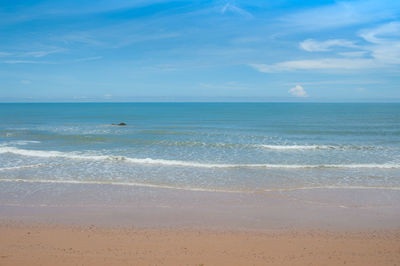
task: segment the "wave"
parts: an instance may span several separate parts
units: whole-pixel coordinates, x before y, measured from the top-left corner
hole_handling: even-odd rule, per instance
[[[303,150],[308,149],[306,150],[319,149],[334,149],[338,147],[339,146],[320,145],[265,145],[263,144],[258,146],[268,149],[279,150]]]
[[[37,164],[33,165],[26,165],[11,167],[6,167],[0,168],[0,171],[15,170],[21,169],[32,168],[36,168],[44,166],[46,164]]]
[[[296,145],[298,144],[290,145],[286,145],[258,144],[234,143],[225,143],[221,142],[211,143],[206,142],[186,141],[175,141],[153,140],[135,140],[134,143],[137,143],[153,145],[171,146],[194,147],[206,147],[229,148],[244,148],[249,149],[260,148],[272,150],[280,150],[284,151],[299,150],[371,150],[384,149],[384,147],[376,146],[369,146],[347,145],[318,145],[314,144],[306,145]]]
[[[185,131],[180,131],[162,130],[142,130],[135,132],[141,134],[159,135],[199,135],[203,133],[199,132]]]
[[[255,146],[261,147],[266,149],[279,150],[324,150],[328,149],[333,150],[368,150],[381,149],[384,147],[372,146],[367,146],[347,145],[271,145],[261,144]]]
[[[126,140],[126,142],[138,144],[157,145],[167,146],[198,147],[209,147],[232,148],[261,148],[271,150],[283,151],[310,150],[368,150],[385,149],[384,147],[376,146],[341,145],[326,145],[308,144],[300,145],[294,144],[290,145],[280,144],[257,144],[235,143],[228,143],[218,142],[214,143],[191,141],[177,141],[155,140],[148,140],[136,139],[134,140]],[[104,137],[99,137],[76,135],[69,135],[65,136],[58,136],[57,138],[72,140],[97,141],[107,141],[108,139]],[[40,141],[30,140],[15,140],[17,141],[12,141],[0,143],[0,147],[10,147],[14,145],[18,146],[22,145],[35,144],[41,143]],[[120,141],[125,141],[123,140],[117,140]]]
[[[157,165],[181,167],[206,168],[255,168],[278,169],[308,169],[331,168],[336,168],[353,169],[364,168],[371,169],[375,168],[380,169],[400,169],[400,164],[390,163],[378,164],[374,163],[370,164],[297,164],[229,164],[207,163],[188,161],[160,159],[144,158],[133,158],[124,156],[104,155],[88,155],[69,152],[34,150],[21,149],[14,147],[0,147],[0,154],[8,153],[25,156],[48,158],[64,158],[76,160],[114,161],[121,161],[135,164],[152,165]]]
[[[168,146],[198,146],[211,147],[234,148],[262,148],[274,150],[303,150],[326,149],[363,149],[363,147],[351,146],[345,146],[323,145],[278,145],[256,144],[234,143],[216,143],[194,142],[154,142],[157,144]]]
[[[36,144],[40,143],[40,141],[26,140],[19,140],[17,141],[12,141],[0,143],[1,148],[2,147],[12,145],[21,145]]]
[[[144,141],[136,140],[135,143],[142,143],[152,145],[172,146],[195,147],[210,147],[233,148],[261,148],[273,150],[280,150],[284,151],[297,150],[368,150],[383,149],[383,147],[375,146],[369,146],[347,145],[310,145],[296,145],[298,144],[290,145],[286,145],[258,144],[234,143],[225,143],[219,142],[213,143],[190,141],[184,141],[182,142],[178,141],[148,140]]]
[[[188,146],[211,147],[234,148],[261,148],[273,150],[281,150],[285,151],[296,150],[369,150],[384,149],[384,147],[376,146],[369,146],[347,145],[318,145],[314,144],[306,145],[299,145],[295,144],[291,145],[265,144],[257,144],[235,143],[223,143],[217,142],[218,143],[195,142],[188,141],[184,142],[175,141],[177,142],[161,141],[147,141],[146,143],[150,144],[154,144],[166,146]]]
[[[359,190],[368,190],[372,189],[377,190],[400,190],[400,187],[371,186],[333,186],[329,185],[325,186],[319,186],[279,188],[260,189],[252,190],[244,190],[225,189],[213,188],[191,187],[187,187],[159,184],[148,183],[132,182],[97,181],[73,180],[60,180],[38,179],[0,179],[0,182],[11,182],[34,183],[42,183],[65,184],[73,184],[96,185],[104,185],[123,186],[140,187],[155,188],[166,189],[183,190],[190,191],[213,192],[236,193],[254,193],[277,192],[285,192],[303,190],[333,189],[346,190],[356,189]]]

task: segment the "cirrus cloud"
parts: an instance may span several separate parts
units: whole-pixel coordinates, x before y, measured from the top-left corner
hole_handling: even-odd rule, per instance
[[[340,39],[333,39],[321,42],[316,41],[312,39],[307,39],[299,44],[300,48],[307,51],[312,52],[319,52],[330,51],[332,47],[336,46],[341,47],[356,48],[357,46],[351,41]]]
[[[330,57],[324,57],[308,59],[282,61],[270,64],[248,64],[259,72],[269,73],[285,71],[304,70],[336,70],[340,71],[385,68],[395,67],[400,64],[400,44],[399,40],[400,32],[400,21],[394,21],[386,23],[374,28],[365,29],[360,32],[358,37],[368,44],[356,45],[354,41],[339,39],[332,39],[324,41],[316,41],[312,39],[307,39],[299,43],[299,47],[304,50],[310,52],[331,52]],[[347,51],[339,50],[335,52],[334,47],[350,48],[353,50]]]

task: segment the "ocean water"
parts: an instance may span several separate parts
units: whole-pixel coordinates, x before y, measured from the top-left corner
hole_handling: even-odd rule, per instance
[[[0,104],[0,182],[98,183],[194,190],[244,192],[255,192],[321,188],[372,188],[400,190],[400,104],[350,103],[333,104],[301,103],[85,103],[7,104]],[[111,124],[125,122],[128,126],[116,126]]]

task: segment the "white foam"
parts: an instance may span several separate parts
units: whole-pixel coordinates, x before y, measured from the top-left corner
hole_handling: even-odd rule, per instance
[[[20,141],[16,141],[12,142],[15,143],[17,145],[23,145],[32,144],[36,144],[41,143],[40,141],[28,140],[18,140]]]
[[[323,149],[333,149],[338,147],[339,146],[321,145],[267,145],[261,144],[263,145],[258,145],[260,146],[267,149],[280,150],[304,150]]]
[[[26,165],[11,167],[6,167],[0,168],[0,171],[15,170],[29,168],[35,168],[44,166],[44,164],[36,164],[34,165]]]
[[[122,161],[135,164],[152,165],[158,165],[182,167],[207,168],[255,168],[278,169],[302,169],[325,168],[338,168],[353,169],[364,168],[371,169],[375,168],[382,169],[396,169],[400,168],[400,164],[389,163],[381,164],[318,164],[314,165],[300,164],[225,164],[205,163],[188,161],[174,160],[143,158],[132,158],[123,156],[105,155],[88,155],[71,152],[50,151],[38,150],[31,150],[21,149],[14,147],[0,147],[0,153],[10,153],[25,156],[48,158],[64,158],[76,160],[115,161]]]
[[[3,146],[16,145],[21,145],[36,144],[40,143],[40,141],[26,140],[18,140],[16,141],[11,141],[5,142],[0,144],[0,146],[5,147]]]
[[[371,150],[384,149],[388,149],[388,147],[376,146],[369,146],[347,145],[278,145],[258,144],[260,145],[255,145],[252,147],[260,147],[265,149],[278,150],[287,151],[294,150],[292,151],[301,150]]]
[[[1,147],[0,150],[0,154],[3,153],[9,153],[18,155],[34,157],[51,158],[55,158],[59,157],[72,159],[93,160],[100,160],[111,159],[115,157],[116,160],[120,157],[115,156],[93,155],[81,155],[76,153],[68,152],[53,151],[39,150],[30,150],[22,149],[14,147]]]

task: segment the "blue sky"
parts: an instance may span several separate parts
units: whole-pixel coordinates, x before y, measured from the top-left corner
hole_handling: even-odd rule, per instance
[[[61,0],[57,1],[11,0],[1,0],[0,8],[0,101],[94,101],[189,100],[342,101],[400,101],[400,0],[327,1],[201,1],[123,0],[105,1]]]

